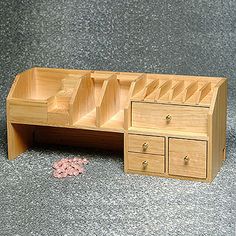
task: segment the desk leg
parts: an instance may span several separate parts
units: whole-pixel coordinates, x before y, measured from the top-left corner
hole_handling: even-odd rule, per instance
[[[10,122],[7,122],[7,127],[8,147],[8,159],[11,160],[15,159],[17,156],[24,152],[32,145],[33,141],[33,126],[17,124],[14,124]]]

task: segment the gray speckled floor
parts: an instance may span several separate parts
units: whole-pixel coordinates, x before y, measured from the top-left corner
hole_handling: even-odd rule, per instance
[[[236,51],[236,1],[206,0],[143,1],[139,0],[124,1],[46,0],[39,1],[27,0],[1,0],[0,5],[0,93],[1,97],[0,174],[0,235],[110,235],[234,235],[236,228],[236,155],[235,151],[236,141],[235,133],[236,115],[235,101],[236,87],[235,55]],[[57,147],[35,147],[25,153],[15,161],[7,161],[6,140],[5,99],[15,74],[33,66],[39,66],[126,71],[133,71],[222,76],[229,78],[229,99],[227,141],[227,159],[221,171],[212,184],[208,184],[145,176],[127,175],[123,173],[122,154]],[[86,174],[75,178],[56,180],[51,177],[52,172],[51,164],[63,156],[76,156],[85,155],[91,160]]]

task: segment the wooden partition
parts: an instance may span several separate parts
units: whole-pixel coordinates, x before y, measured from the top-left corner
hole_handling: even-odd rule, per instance
[[[209,106],[210,105],[213,93],[213,89],[218,81],[214,78],[198,77],[189,76],[157,75],[147,75],[148,80],[146,84],[142,89],[142,90],[132,97],[132,99],[141,101],[154,102],[165,102],[177,104],[187,104],[191,105],[193,104],[198,105]]]
[[[95,109],[95,102],[94,87],[94,83],[91,77],[91,74],[84,75],[86,76],[81,77],[79,82],[75,88],[74,92],[70,101],[69,108],[70,120],[70,124],[72,125],[80,121],[81,118],[88,114]]]
[[[103,125],[108,121],[117,113],[120,111],[120,86],[116,77],[116,75],[112,75],[109,79],[105,80],[102,87],[100,98],[98,104],[96,108],[96,123],[97,127],[101,127]]]
[[[89,128],[87,127],[100,128],[121,132],[124,128],[124,113],[129,103],[131,97],[138,92],[146,81],[146,75],[142,74],[133,75],[129,73],[126,75],[115,73],[95,72],[97,73],[88,74],[80,78],[80,81],[75,89],[70,102],[69,114],[70,120],[70,125],[78,127],[78,128],[82,127]]]
[[[143,88],[147,82],[147,78],[146,74],[141,74],[143,75],[137,76],[139,77],[132,81],[130,86],[129,91],[126,102],[124,105],[124,129],[128,129],[129,126],[130,128],[131,116],[131,105],[130,101],[132,97],[139,93]]]
[[[31,69],[33,70],[27,70],[17,75],[15,81],[12,86],[12,88],[9,94],[12,98],[21,99],[30,99],[34,98],[34,94],[36,94],[36,86],[35,73],[35,69]]]

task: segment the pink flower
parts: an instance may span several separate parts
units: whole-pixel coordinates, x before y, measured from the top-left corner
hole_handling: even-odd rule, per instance
[[[79,171],[75,170],[73,173],[74,176],[77,176],[81,173]]]
[[[68,174],[66,172],[62,172],[61,175],[63,177],[67,177]]]
[[[85,164],[85,165],[89,163],[89,162],[85,157],[83,160],[83,164]]]
[[[60,160],[55,162],[53,165],[54,170],[53,175],[56,178],[63,178],[69,176],[77,176],[81,173],[83,173],[85,172],[84,165],[85,165],[89,162],[88,161],[85,157],[84,159],[78,158],[64,158]]]

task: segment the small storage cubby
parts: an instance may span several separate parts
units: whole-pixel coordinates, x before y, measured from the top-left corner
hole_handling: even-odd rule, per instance
[[[78,127],[91,127],[102,128],[108,130],[123,131],[124,127],[124,111],[128,105],[137,81],[146,82],[145,78],[142,74],[138,75],[121,75],[118,73],[101,73],[95,72],[88,76],[81,79],[76,89],[76,95],[71,99],[70,109],[71,125]]]
[[[35,68],[21,73],[17,76],[10,93],[11,101],[10,100],[9,112],[12,120],[21,122],[23,121],[27,123],[64,124],[69,124],[69,102],[75,91],[76,84],[78,83],[80,78],[87,73],[87,71],[73,70],[69,70],[66,74],[64,70],[56,69],[46,70],[42,68]]]
[[[129,106],[129,102],[132,95],[141,90],[141,85],[147,84],[146,75],[139,73],[135,74],[125,73],[90,71],[70,70],[54,69],[34,68],[18,75],[12,87],[9,111],[11,120],[28,123],[33,123],[55,125],[83,128],[95,128],[107,130],[114,130],[118,132],[123,132],[124,126],[124,111]]]

